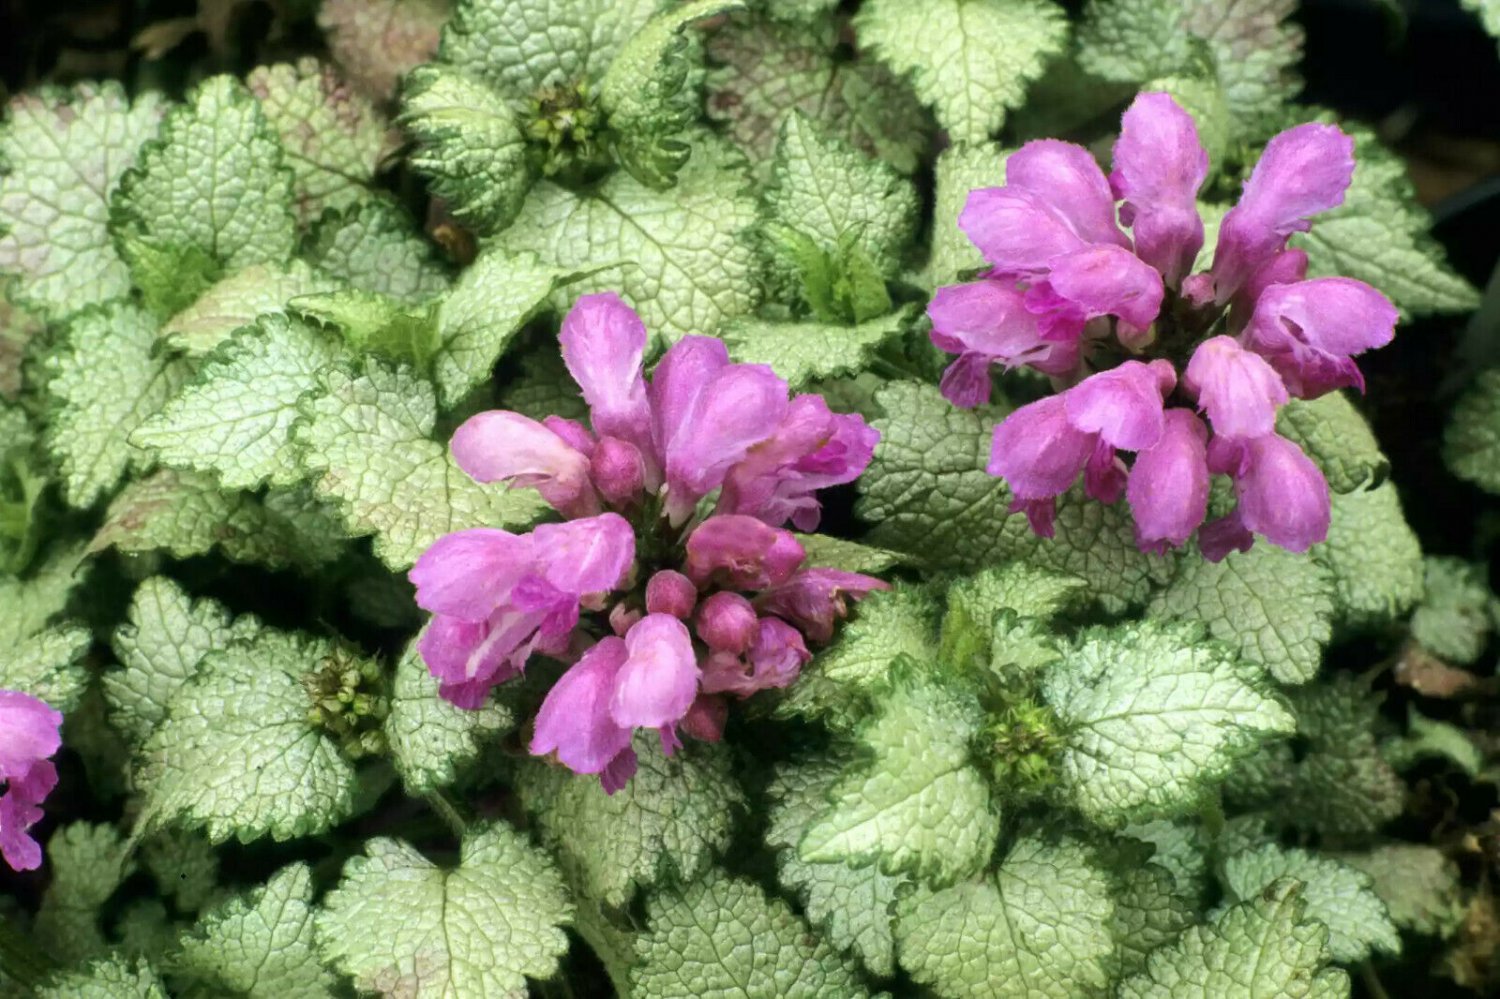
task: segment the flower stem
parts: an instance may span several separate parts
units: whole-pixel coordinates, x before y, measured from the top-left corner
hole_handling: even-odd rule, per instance
[[[432,791],[422,795],[433,810],[448,826],[456,836],[461,839],[468,833],[468,824],[456,806],[451,802],[439,791]]]

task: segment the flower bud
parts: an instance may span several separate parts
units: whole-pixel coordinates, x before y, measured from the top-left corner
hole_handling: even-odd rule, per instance
[[[654,574],[648,582],[645,596],[647,613],[661,613],[685,620],[692,612],[697,601],[697,589],[686,576],[673,570],[662,570]]]
[[[728,702],[721,696],[700,694],[680,724],[680,729],[692,738],[707,742],[716,742],[721,741],[728,714]]]
[[[617,636],[623,637],[630,629],[643,615],[641,610],[621,602],[616,604],[610,611],[608,618],[611,629]]]
[[[606,437],[600,440],[593,453],[591,463],[591,474],[595,487],[606,502],[613,506],[622,507],[638,501],[644,489],[646,468],[640,452],[633,444],[618,438]]]
[[[753,517],[737,514],[712,516],[696,528],[687,541],[686,575],[701,586],[713,579],[732,589],[756,590],[778,585],[786,581],[805,559],[805,551],[791,532],[769,526]]]
[[[757,617],[755,610],[746,598],[736,593],[721,591],[709,596],[700,607],[696,622],[696,635],[714,651],[728,652],[737,655],[747,650],[756,633]]]

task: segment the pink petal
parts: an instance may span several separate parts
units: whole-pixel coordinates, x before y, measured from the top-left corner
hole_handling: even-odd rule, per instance
[[[546,580],[564,592],[580,597],[588,594],[603,593],[618,588],[633,565],[635,554],[635,536],[630,524],[619,514],[605,513],[597,516],[568,522],[539,525],[532,534],[539,563],[543,566]]]
[[[591,458],[591,475],[595,488],[608,504],[623,508],[641,501],[647,483],[647,467],[640,449],[630,442],[614,437],[605,437],[600,441]]]
[[[988,366],[992,361],[1009,368],[1027,364],[1045,373],[1064,375],[1077,365],[1078,341],[1043,340],[1037,317],[1026,309],[1025,294],[1004,281],[987,280],[939,288],[926,310],[933,323],[932,340],[941,349],[961,356],[943,377],[943,395],[955,404],[967,408],[988,401],[990,388]]]
[[[694,401],[680,429],[667,446],[666,471],[669,490],[669,512],[674,523],[680,523],[698,499],[720,485],[729,469],[746,456],[750,448],[773,435],[788,408],[787,384],[767,365],[739,364],[720,369]]]
[[[43,701],[23,692],[0,689],[0,782],[20,778],[35,762],[51,757],[61,746],[60,726],[64,717]]]
[[[690,535],[686,543],[686,575],[701,587],[713,582],[737,590],[759,590],[779,585],[791,576],[805,559],[805,551],[790,532],[768,525],[756,518],[746,515],[716,515],[703,521]]]
[[[1125,201],[1121,216],[1129,220],[1138,256],[1161,273],[1169,285],[1176,287],[1190,269],[1204,239],[1203,225],[1197,210],[1196,195],[1208,173],[1210,159],[1201,144],[1193,118],[1165,92],[1141,93],[1123,115],[1121,134],[1112,152],[1114,169],[1109,180],[1114,193]]]
[[[1054,139],[1041,139],[1026,143],[1006,160],[1006,188],[1027,192],[1048,202],[1080,239],[1087,243],[1108,244],[1129,248],[1130,242],[1115,224],[1115,198],[1101,169],[1091,154],[1082,146]]]
[[[532,537],[490,528],[473,528],[442,536],[422,554],[407,576],[416,588],[416,603],[425,610],[473,622],[484,621],[499,606],[507,600],[514,585],[533,566],[534,552]]]
[[[600,773],[608,768],[634,769],[618,758],[630,751],[631,728],[614,722],[609,709],[619,675],[628,658],[626,642],[617,638],[604,638],[587,651],[550,689],[538,712],[529,751],[534,755],[543,756],[555,752],[562,763],[578,774]],[[628,772],[618,782],[620,787],[629,777]]]
[[[1049,203],[1032,193],[1008,187],[975,190],[970,194],[958,220],[959,226],[998,273],[1013,276],[1033,276],[1044,272],[1053,258],[1089,245]]]
[[[1235,516],[1244,528],[1289,551],[1302,552],[1326,538],[1331,514],[1329,490],[1321,472],[1296,444],[1276,434],[1220,446],[1217,437],[1209,448],[1210,465],[1215,469],[1229,467],[1235,474],[1235,489],[1239,502]]]
[[[23,771],[10,776],[4,794],[0,796],[0,857],[15,871],[34,870],[41,866],[42,852],[40,845],[29,835],[28,830],[44,816],[39,806],[57,783],[56,769],[49,760],[36,760]]]
[[[1102,244],[1084,248],[1053,260],[1050,274],[1026,292],[1026,308],[1041,317],[1040,326],[1044,335],[1052,335],[1052,326],[1070,338],[1076,337],[1088,319],[1113,314],[1133,326],[1143,329],[1150,326],[1159,314],[1164,294],[1161,274],[1129,251],[1113,245]]]
[[[1392,340],[1399,313],[1386,297],[1365,283],[1349,278],[1333,277],[1269,286],[1263,292],[1243,336],[1247,346],[1265,357],[1282,376],[1291,392],[1301,398],[1314,398],[1338,387],[1357,386],[1363,390],[1363,379],[1350,356],[1386,345]]]
[[[627,785],[638,769],[638,756],[631,747],[627,746],[618,753],[600,773],[600,784],[606,794],[611,796],[621,790]]]
[[[589,483],[589,458],[543,424],[519,414],[505,411],[488,411],[474,415],[456,430],[451,442],[451,450],[459,466],[476,481],[484,483],[509,480],[517,485],[535,487],[548,503],[569,517],[597,512],[597,500]]]
[[[492,687],[517,675],[529,651],[529,642],[541,621],[540,615],[514,610],[503,610],[486,622],[471,622],[440,614],[434,616],[419,639],[418,650],[433,676],[439,680],[439,694],[456,705],[469,709],[478,709]]]
[[[1144,551],[1161,551],[1166,545],[1182,546],[1206,517],[1210,483],[1206,454],[1207,431],[1202,422],[1187,409],[1174,408],[1166,411],[1164,433],[1155,445],[1139,453],[1130,471],[1126,493],[1135,521],[1137,544]]]
[[[1097,435],[1078,430],[1066,417],[1064,396],[1052,395],[1012,411],[995,429],[987,471],[1006,480],[1017,500],[1046,499],[1066,492],[1084,469],[1093,453]]]
[[[697,602],[698,594],[696,586],[684,575],[674,570],[660,570],[652,575],[647,584],[645,593],[646,611],[653,614],[661,613],[684,619],[691,615]]]
[[[654,416],[653,438],[657,455],[664,455],[677,435],[682,432],[695,401],[716,374],[730,364],[727,348],[721,339],[703,336],[686,336],[670,347],[658,363],[653,373],[649,391],[649,396]]]
[[[681,721],[697,696],[700,673],[686,626],[677,618],[662,614],[648,614],[631,629],[624,641],[629,654],[617,677],[609,714],[618,725],[629,727],[658,728]]]
[[[846,616],[849,602],[861,599],[874,590],[889,590],[889,584],[877,578],[825,567],[815,567],[799,571],[785,583],[758,598],[757,605],[762,612],[779,617],[797,626],[814,642],[826,642],[832,639],[836,622]]]
[[[699,609],[695,623],[696,634],[711,650],[739,655],[747,650],[755,635],[758,622],[756,610],[746,598],[740,594],[721,590],[709,596]]]
[[[1147,364],[1136,361],[1128,361],[1111,370],[1092,375],[1063,394],[1066,418],[1077,430],[1085,434],[1096,434],[1111,446],[1130,451],[1138,451],[1154,445],[1160,437],[1164,426],[1163,397],[1175,384],[1175,374],[1169,362],[1158,360]]]
[[[1199,345],[1187,365],[1184,376],[1185,385],[1197,398],[1200,410],[1206,413],[1215,433],[1227,437],[1257,437],[1274,432],[1277,409],[1289,399],[1286,388],[1277,372],[1260,356],[1242,347],[1230,336],[1216,336]]]
[[[613,292],[581,296],[561,324],[560,341],[563,360],[590,408],[590,421],[596,433],[624,439],[650,451],[651,412],[641,366],[648,337],[642,319]]]

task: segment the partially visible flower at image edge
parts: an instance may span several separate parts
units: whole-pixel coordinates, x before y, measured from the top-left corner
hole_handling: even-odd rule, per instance
[[[588,425],[554,416],[539,421],[508,411],[479,412],[456,430],[450,447],[459,466],[476,481],[533,487],[565,519],[522,534],[480,527],[444,535],[420,557],[410,573],[420,607],[434,614],[418,646],[444,697],[458,706],[477,709],[495,686],[519,675],[534,652],[571,664],[547,694],[538,712],[529,749],[585,774],[597,774],[610,794],[624,786],[638,766],[631,740],[636,729],[656,730],[664,753],[676,752],[683,736],[715,742],[723,733],[729,700],[792,684],[811,655],[807,643],[827,642],[851,602],[888,585],[872,577],[806,564],[806,552],[786,523],[811,532],[821,520],[818,490],[854,481],[870,463],[879,434],[857,415],[834,414],[817,394],[788,397],[788,385],[765,365],[731,363],[722,340],[685,336],[664,353],[648,382],[642,369],[648,336],[642,320],[615,294],[606,293],[581,297],[562,323],[560,342],[564,362],[590,408]]]
[[[64,717],[39,699],[22,692],[0,689],[0,783],[5,787],[0,799],[0,854],[8,866],[17,871],[33,870],[41,866],[42,848],[29,834],[29,828],[42,818],[41,803],[57,784],[57,771],[50,759],[61,746],[60,727]]]
[[[1164,93],[1140,93],[1124,115],[1108,178],[1084,147],[1055,140],[1030,141],[1006,160],[1006,185],[972,191],[957,221],[989,264],[978,281],[940,288],[928,307],[934,344],[957,357],[944,374],[941,391],[953,404],[970,408],[989,400],[991,367],[1028,367],[1050,377],[1058,393],[1017,408],[996,427],[988,470],[1011,486],[1013,511],[1024,512],[1036,533],[1051,537],[1056,499],[1083,476],[1086,494],[1104,503],[1128,500],[1140,549],[1160,553],[1197,535],[1201,552],[1211,561],[1251,547],[1256,536],[1298,553],[1327,538],[1331,501],[1324,476],[1298,446],[1275,432],[1277,409],[1291,398],[1311,399],[1341,387],[1365,388],[1353,356],[1391,342],[1399,313],[1384,295],[1360,281],[1339,277],[1306,279],[1307,257],[1287,240],[1310,227],[1310,217],[1339,205],[1354,173],[1353,141],[1335,126],[1309,122],[1271,138],[1223,223],[1209,270],[1190,274],[1205,238],[1196,198],[1210,166],[1192,117]],[[1212,474],[1230,476],[1237,504],[1231,512],[1206,523]]]

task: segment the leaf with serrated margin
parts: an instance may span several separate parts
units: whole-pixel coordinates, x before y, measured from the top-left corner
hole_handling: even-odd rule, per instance
[[[1336,622],[1358,628],[1381,626],[1406,613],[1423,596],[1424,570],[1420,541],[1406,521],[1395,483],[1388,482],[1374,489],[1332,496],[1332,515],[1327,540],[1311,549],[1311,556],[1333,571],[1338,616]]]
[[[832,944],[844,951],[853,951],[874,975],[886,978],[895,972],[893,910],[899,888],[910,881],[905,875],[883,875],[875,864],[856,869],[840,862],[810,864],[800,859],[795,848],[812,821],[824,807],[826,797],[843,770],[838,762],[824,760],[780,767],[767,792],[773,801],[766,836],[767,845],[777,850],[779,881],[802,897],[808,919],[826,932]]]
[[[1488,586],[1488,565],[1445,556],[1430,556],[1424,559],[1424,597],[1410,618],[1411,636],[1424,648],[1450,663],[1470,664],[1479,658],[1500,615],[1500,603]]]
[[[579,193],[544,180],[532,191],[515,223],[495,238],[495,245],[512,254],[535,252],[543,262],[570,272],[618,262],[619,268],[583,280],[553,295],[553,306],[564,311],[577,295],[615,289],[639,312],[652,335],[670,344],[685,334],[714,334],[728,318],[750,312],[757,302],[755,255],[746,236],[755,219],[755,202],[744,190],[746,182],[737,156],[720,142],[707,135],[693,140],[694,153],[671,191],[656,192],[622,171],[613,174],[590,191]]]
[[[1005,184],[1007,152],[994,143],[960,143],[949,147],[940,154],[935,165],[935,185],[933,225],[924,277],[930,288],[957,282],[962,272],[973,271],[984,265],[982,255],[956,223],[972,190]]]
[[[294,205],[299,222],[305,225],[318,218],[325,209],[343,208],[358,200],[373,181],[382,156],[390,144],[389,124],[367,99],[338,77],[333,67],[306,56],[296,62],[257,67],[246,77],[246,86],[259,101],[267,119],[281,141],[292,176]]]
[[[398,81],[408,71],[431,58],[437,50],[443,25],[449,14],[451,0],[323,0],[318,9],[318,24],[324,31],[329,49],[351,82],[376,101],[388,101],[395,93]]]
[[[222,75],[210,78],[166,117],[160,138],[146,145],[136,165],[124,174],[110,205],[110,231],[148,305],[162,315],[176,312],[218,275],[257,263],[283,264],[292,257],[296,242],[291,173],[284,165],[282,147],[251,94],[234,78]],[[187,279],[165,267],[166,260],[192,264]]]
[[[169,972],[192,982],[206,993],[217,989],[250,999],[322,999],[332,994],[336,984],[334,976],[321,965],[314,937],[314,889],[310,868],[304,863],[295,863],[279,871],[265,884],[242,897],[231,899],[202,917],[189,935],[184,936],[170,962]]]
[[[1374,891],[1370,876],[1341,862],[1294,848],[1287,848],[1270,843],[1229,857],[1223,863],[1223,884],[1233,900],[1249,900],[1280,879],[1292,877],[1304,884],[1302,895],[1307,904],[1306,915],[1329,928],[1328,948],[1335,961],[1353,963],[1370,957],[1373,950],[1396,955],[1402,951],[1399,934],[1384,905]]]
[[[162,324],[160,334],[172,349],[197,356],[208,354],[240,328],[253,325],[258,316],[285,313],[284,304],[298,296],[331,291],[340,286],[337,280],[297,259],[285,264],[255,264],[234,273],[212,285],[190,304]]]
[[[138,427],[130,437],[134,445],[153,450],[160,462],[171,467],[214,474],[225,489],[254,489],[266,483],[287,486],[303,478],[295,459],[290,434],[300,397],[318,388],[318,372],[348,356],[337,343],[306,321],[273,313],[236,332],[206,359],[194,378],[161,411]]]
[[[1460,312],[1475,308],[1480,302],[1478,291],[1447,264],[1442,247],[1427,233],[1432,219],[1418,202],[1403,159],[1384,147],[1372,131],[1352,124],[1346,130],[1355,138],[1355,174],[1341,205],[1317,216],[1309,232],[1294,235],[1292,245],[1307,251],[1309,277],[1344,276],[1366,281],[1389,297],[1405,316],[1435,312]]]
[[[1390,466],[1368,422],[1344,392],[1332,392],[1310,401],[1292,399],[1278,411],[1277,431],[1299,445],[1318,466],[1334,493],[1348,493],[1360,488],[1370,489],[1380,486],[1389,475]]]
[[[319,377],[319,390],[300,403],[301,417],[292,430],[303,466],[313,478],[313,493],[321,499],[336,505],[349,531],[355,536],[375,534],[375,554],[394,570],[405,570],[439,536],[469,527],[518,527],[530,523],[546,509],[534,491],[476,484],[454,462],[443,445],[431,439],[436,420],[436,402],[431,385],[406,368],[395,369],[369,360],[357,374],[337,369],[325,370]]]
[[[855,865],[877,864],[884,874],[908,873],[935,885],[949,884],[981,868],[991,856],[999,830],[999,811],[986,778],[971,761],[970,744],[984,724],[984,715],[973,695],[922,676],[909,661],[879,704],[877,716],[860,727],[858,739],[866,748],[866,759],[848,768],[828,794],[828,804],[810,824],[798,847],[798,856],[809,864],[842,861]]]
[[[1168,587],[1154,593],[1147,615],[1164,620],[1198,621],[1205,625],[1210,635],[1236,649],[1245,660],[1265,666],[1279,683],[1291,685],[1308,682],[1318,673],[1323,649],[1332,636],[1335,585],[1332,574],[1314,559],[1263,543],[1246,552],[1232,552],[1217,564],[1195,557],[1179,559],[1177,575]]]
[[[944,999],[987,996],[993,999],[1070,999],[1102,989],[1107,982],[1106,964],[1114,945],[1109,929],[1114,910],[1111,880],[1097,867],[1087,848],[1074,839],[1052,842],[1028,836],[1016,842],[996,870],[937,892],[920,888],[897,903],[897,948],[901,967]]]
[[[838,57],[839,33],[832,21],[792,28],[763,18],[737,18],[711,34],[706,48],[713,65],[708,72],[707,115],[726,125],[729,137],[750,157],[759,176],[768,173],[782,123],[793,109],[809,116],[826,135],[839,138],[907,175],[917,170],[928,147],[932,122],[908,84],[871,59],[849,61]]]
[[[6,106],[0,145],[0,274],[18,279],[7,295],[29,308],[56,317],[131,293],[130,274],[108,237],[109,200],[122,174],[134,161],[141,145],[155,134],[166,106],[159,94],[148,92],[132,103],[118,83],[78,84],[69,90],[51,89],[17,95]]]
[[[168,999],[168,995],[158,976],[147,961],[117,953],[94,962],[80,970],[67,970],[51,977],[36,993],[38,999]]]
[[[324,958],[354,979],[360,990],[415,999],[467,999],[480,996],[521,996],[527,993],[527,979],[551,979],[569,943],[561,927],[571,921],[573,908],[559,873],[548,858],[508,825],[494,824],[472,829],[463,839],[458,867],[441,869],[408,844],[384,837],[368,841],[363,855],[347,861],[341,883],[326,899],[317,917],[317,936]]]
[[[632,994],[660,999],[699,999],[736,996],[775,996],[779,999],[858,999],[868,996],[851,962],[840,957],[779,899],[768,898],[759,886],[715,869],[682,888],[656,896],[647,906],[647,930],[636,941],[636,962],[631,973]]]
[[[932,0],[918,5],[905,0],[872,0],[862,6],[854,21],[859,43],[894,71],[910,77],[919,97],[934,108],[938,119],[955,141],[984,141],[1004,124],[1006,110],[1022,104],[1029,84],[1042,74],[1047,59],[1062,50],[1067,37],[1068,23],[1060,7],[1042,0]],[[925,44],[912,44],[919,37]]]
[[[1228,996],[1244,996],[1256,999],[1348,999],[1351,984],[1345,971],[1327,967],[1331,959],[1326,928],[1306,918],[1307,902],[1302,898],[1303,888],[1296,880],[1284,879],[1266,886],[1257,896],[1220,912],[1210,924],[1189,929],[1173,944],[1152,954],[1145,971],[1119,984],[1117,999],[1221,999]]]
[[[434,63],[414,70],[404,83],[401,123],[418,143],[410,164],[427,178],[434,194],[444,199],[453,215],[481,235],[489,235],[508,226],[518,214],[534,179],[521,120],[503,97],[479,78]]]
[[[1456,929],[1463,917],[1461,873],[1458,866],[1440,850],[1431,846],[1403,843],[1388,843],[1363,853],[1344,853],[1335,855],[1338,859],[1369,875],[1373,889],[1386,905],[1392,921],[1402,929],[1425,935],[1444,937]]]
[[[1490,493],[1500,493],[1500,369],[1482,371],[1454,407],[1450,422],[1444,434],[1443,455],[1446,465],[1458,477],[1474,483]]]
[[[48,450],[60,461],[65,497],[73,507],[86,508],[113,489],[127,469],[147,466],[146,456],[128,441],[131,433],[156,413],[190,376],[188,366],[155,350],[158,324],[149,314],[122,301],[76,315],[68,325],[62,348],[47,359],[49,392],[60,404],[51,420],[47,437]]]
[[[955,581],[948,589],[941,629],[940,661],[953,666],[966,667],[992,660],[996,653],[1013,656],[1027,650],[1006,647],[1032,628],[1027,627],[1083,602],[1088,585],[1078,577],[1053,572],[1017,562]]]
[[[517,412],[540,421],[551,415],[582,421],[588,420],[589,409],[582,397],[581,391],[564,364],[557,341],[553,340],[533,346],[520,355],[516,364],[507,366],[520,372],[502,388],[499,399],[499,408]]]
[[[908,309],[851,326],[819,322],[777,322],[754,317],[740,317],[729,321],[720,332],[735,362],[768,364],[795,390],[803,389],[809,382],[837,376],[858,374],[869,364],[881,346],[901,336],[911,315]]]
[[[215,844],[234,837],[245,843],[267,835],[279,840],[323,832],[351,814],[357,785],[354,769],[328,737],[308,720],[311,699],[301,680],[336,650],[331,641],[267,630],[205,654],[195,675],[179,688],[169,703],[166,717],[149,736],[137,759],[136,782],[151,826],[177,822],[204,829]]]
[[[86,572],[81,568],[87,551],[80,543],[53,548],[26,577],[0,576],[0,647],[13,648],[30,636],[42,630],[66,605],[73,589],[82,582]]]
[[[133,743],[139,746],[164,717],[171,697],[193,676],[203,656],[230,641],[237,633],[254,624],[232,625],[228,611],[217,602],[206,598],[195,602],[183,588],[167,577],[157,576],[141,582],[133,596],[127,621],[117,628],[111,642],[122,668],[104,674],[103,687],[113,725]]]
[[[393,764],[409,792],[419,795],[452,784],[461,768],[476,759],[486,743],[497,740],[517,724],[512,710],[492,699],[476,711],[458,708],[438,696],[438,684],[419,655],[416,640],[411,641],[395,666],[389,713],[384,724]]]
[[[1115,828],[1129,821],[1185,814],[1226,777],[1238,759],[1252,752],[1270,736],[1293,731],[1296,720],[1271,690],[1260,669],[1240,660],[1220,644],[1204,642],[1198,627],[1147,622],[1085,632],[1043,676],[1042,699],[1056,713],[1064,748],[1055,765],[1064,795],[1093,823]]]
[[[1115,896],[1116,906],[1110,928],[1116,947],[1110,963],[1112,980],[1138,972],[1146,967],[1149,955],[1157,949],[1173,942],[1181,932],[1194,925],[1198,917],[1197,901],[1181,894],[1173,874],[1156,863],[1138,863],[1123,870],[1116,869],[1120,883]]]
[[[435,245],[424,237],[406,211],[386,198],[373,198],[359,202],[339,213],[327,213],[314,225],[302,251],[305,257],[319,268],[359,289],[408,301],[424,301],[446,290],[450,283],[449,268],[439,256]]]
[[[639,887],[657,885],[672,876],[683,882],[698,876],[729,844],[737,815],[745,809],[744,795],[732,776],[724,747],[698,744],[669,758],[662,755],[653,734],[637,736],[638,771],[624,789],[608,796],[595,776],[573,774],[560,767],[533,762],[520,772],[519,786],[524,804],[535,815],[544,841],[559,851],[591,897],[619,907],[628,903]]]
[[[56,830],[49,839],[45,852],[52,877],[37,914],[34,929],[35,939],[55,958],[64,963],[73,963],[99,956],[108,949],[100,921],[102,907],[134,870],[135,864],[123,835],[113,825],[76,822]]]
[[[56,626],[33,634],[18,644],[8,644],[0,648],[0,689],[24,692],[44,701],[55,710],[66,713],[74,710],[88,685],[90,674],[80,661],[93,641],[87,629],[75,626]]]
[[[902,563],[903,558],[900,554],[825,534],[799,534],[797,539],[806,553],[806,566],[836,568],[844,571],[866,574],[876,574],[884,572]]]

